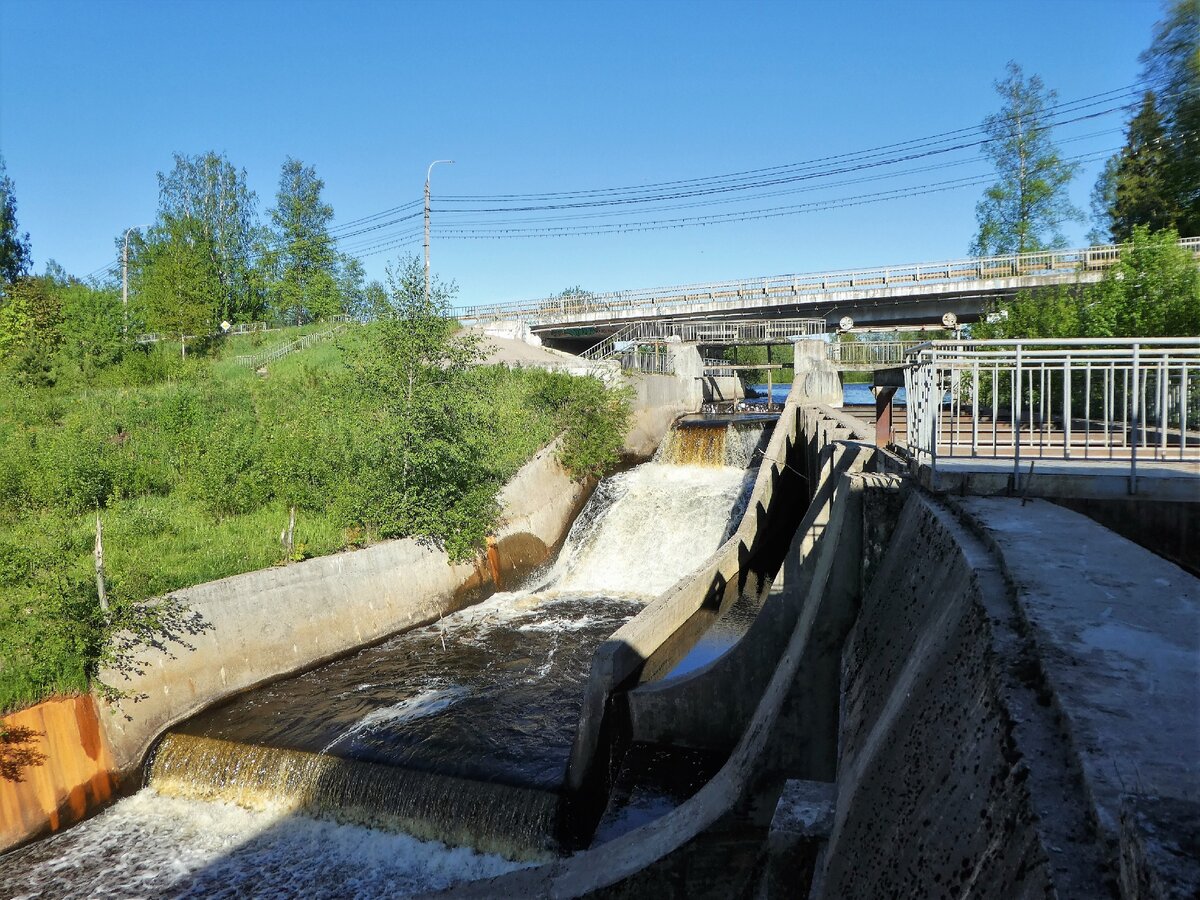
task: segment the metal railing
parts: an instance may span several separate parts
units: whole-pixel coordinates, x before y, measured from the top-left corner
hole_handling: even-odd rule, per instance
[[[861,369],[865,370],[903,366],[907,363],[906,353],[926,342],[912,341],[873,341],[833,342],[827,345],[827,358],[841,369]]]
[[[790,341],[824,333],[826,329],[825,319],[817,318],[777,318],[748,320],[660,320],[631,323],[581,354],[585,358],[596,360],[606,359],[633,345],[671,340],[691,343],[743,345]]]
[[[643,373],[670,375],[675,374],[674,359],[671,354],[637,348],[625,351],[619,356],[622,369],[628,371],[638,371]]]
[[[905,379],[909,409],[908,450],[917,461],[935,467],[939,459],[958,457],[1012,458],[1014,475],[1019,475],[1022,459],[1129,460],[1130,493],[1136,493],[1138,464],[1146,462],[1200,460],[1200,338],[1180,338],[948,341],[927,342],[909,351]]]
[[[273,322],[260,321],[231,325],[228,331],[217,330],[203,337],[211,337],[265,333],[283,330],[297,326]],[[178,333],[173,334],[153,332],[139,335],[134,338],[135,343],[154,343],[166,340],[176,341],[180,339]],[[339,314],[319,320],[331,324],[346,323],[351,321],[351,316],[343,314]],[[184,340],[194,340],[201,335],[186,335]]]
[[[710,303],[733,308],[747,301],[781,295],[793,296],[867,288],[915,286],[929,284],[982,281],[1028,276],[1060,274],[1075,271],[1101,271],[1119,260],[1123,245],[1099,245],[1091,247],[865,268],[629,290],[467,307],[458,317],[465,321],[482,322],[516,317],[534,324],[550,324],[575,320],[589,313],[610,313],[693,303]],[[1200,238],[1184,238],[1179,244],[1200,257]]]
[[[702,363],[705,375],[717,377],[733,377],[736,373],[735,366],[729,361],[724,359],[702,358]]]
[[[294,341],[260,353],[251,355],[239,355],[234,357],[235,363],[257,369],[289,354],[307,348],[317,341],[328,337],[345,327],[345,322],[318,332],[312,332]]]

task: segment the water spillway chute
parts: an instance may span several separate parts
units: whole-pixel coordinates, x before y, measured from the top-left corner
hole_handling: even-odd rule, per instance
[[[436,889],[454,883],[453,866],[465,880],[507,870],[507,860],[537,860],[556,851],[564,804],[562,787],[594,648],[718,549],[737,526],[761,451],[766,423],[718,423],[673,428],[656,459],[603,480],[574,524],[556,561],[525,589],[503,594],[296,677],[260,687],[196,717],[164,736],[148,763],[146,789],[55,840],[79,862],[59,896],[104,894],[110,885],[101,871],[109,859],[186,860],[188,852],[171,841],[188,840],[206,848],[189,871],[235,872],[239,850],[219,847],[212,831],[225,829],[252,854],[286,854],[270,842],[300,840],[305,849],[267,863],[281,874],[347,865],[359,846],[417,838],[439,844],[405,845],[414,856],[412,890]],[[22,860],[11,859],[13,878],[37,883]],[[400,889],[365,878],[364,897]],[[36,846],[21,858],[33,866],[49,864]],[[136,893],[133,880],[115,892]]]

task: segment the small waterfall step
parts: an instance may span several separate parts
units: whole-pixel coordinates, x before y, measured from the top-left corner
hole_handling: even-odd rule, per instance
[[[401,833],[454,846],[467,846],[515,860],[544,861],[557,855],[558,795],[548,791],[484,782],[314,753],[172,733],[166,734],[147,765],[147,785],[162,796],[230,803],[255,811],[284,809],[301,815]]]

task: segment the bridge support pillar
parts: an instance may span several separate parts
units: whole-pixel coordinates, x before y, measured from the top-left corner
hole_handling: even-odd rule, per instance
[[[881,386],[875,388],[876,394],[876,415],[875,442],[878,447],[885,448],[894,442],[894,433],[892,417],[893,409],[893,401],[898,388],[894,386]]]
[[[826,356],[826,342],[819,338],[797,340],[794,344],[794,381],[799,384],[806,403],[814,403],[840,408],[843,404],[842,384],[840,374]]]

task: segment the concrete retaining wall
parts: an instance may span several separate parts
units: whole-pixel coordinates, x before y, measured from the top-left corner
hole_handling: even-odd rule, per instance
[[[675,369],[674,375],[659,375],[631,371],[624,373],[624,380],[634,391],[632,427],[626,437],[624,449],[628,455],[645,459],[652,455],[673,423],[679,416],[699,411],[704,399],[703,380],[703,362],[695,345],[673,344],[666,347]]]
[[[1014,607],[997,560],[937,502],[915,493],[909,499],[843,654],[836,818],[812,896],[835,898],[944,895],[993,897],[1106,896],[1109,892],[1064,733],[1039,693],[1039,664],[1034,650],[1014,626]]]
[[[298,672],[394,633],[429,621],[479,599],[514,576],[543,562],[562,539],[593,485],[573,481],[557,462],[553,446],[542,451],[523,467],[499,495],[504,517],[493,545],[473,562],[451,565],[444,553],[411,539],[391,541],[360,550],[228,578],[175,592],[210,626],[206,632],[188,638],[195,650],[147,653],[142,671],[126,683],[112,672],[106,680],[144,698],[119,701],[101,718],[114,755],[115,768],[122,776],[135,773],[152,741],[161,731],[219,700],[265,682]]]
[[[754,895],[748,887],[756,875],[756,834],[763,835],[774,801],[744,811],[765,780],[776,779],[781,765],[798,765],[785,745],[794,745],[795,728],[783,728],[785,718],[806,714],[803,684],[816,656],[820,665],[837,661],[838,645],[826,646],[829,626],[845,619],[847,591],[858,590],[853,576],[846,582],[839,557],[854,556],[838,549],[864,547],[862,495],[874,486],[894,490],[894,479],[873,475],[851,475],[839,471],[825,517],[810,530],[812,558],[803,610],[789,634],[750,717],[726,764],[698,793],[666,815],[602,845],[548,865],[458,887],[451,892],[457,897],[533,896],[574,897],[632,897],[651,896],[718,897]],[[750,853],[734,861],[729,848],[745,844],[749,834]],[[837,740],[829,728],[822,751],[830,759]],[[786,896],[803,896],[803,890],[791,890]]]
[[[85,695],[51,700],[3,717],[0,733],[0,853],[33,836],[69,826],[112,798],[116,784],[111,773],[114,767],[111,750],[101,728],[94,699]]]

